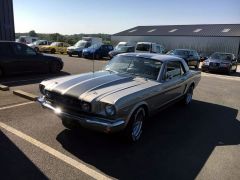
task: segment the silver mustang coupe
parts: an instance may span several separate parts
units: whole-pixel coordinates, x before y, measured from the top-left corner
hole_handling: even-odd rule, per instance
[[[187,105],[191,102],[194,88],[197,86],[201,78],[200,72],[196,71],[191,71],[184,60],[180,58],[168,55],[162,55],[143,53],[128,53],[118,55],[111,60],[103,71],[93,72],[83,74],[67,76],[44,81],[40,83],[40,90],[43,95],[37,99],[42,106],[55,112],[62,120],[63,125],[67,128],[74,129],[79,126],[92,129],[99,131],[108,133],[117,132],[121,132],[126,138],[132,142],[136,141],[140,138],[145,120],[154,113],[168,104],[180,100],[183,104]]]

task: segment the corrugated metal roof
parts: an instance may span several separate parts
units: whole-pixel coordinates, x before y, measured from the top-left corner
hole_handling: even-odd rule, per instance
[[[139,26],[120,32],[113,35],[114,36],[219,36],[223,37],[227,36],[232,37],[240,37],[240,24],[205,24],[203,25],[174,25],[154,26]]]

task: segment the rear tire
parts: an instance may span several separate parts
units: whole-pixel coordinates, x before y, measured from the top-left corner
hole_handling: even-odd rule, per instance
[[[82,57],[82,53],[78,53],[78,57],[82,58],[80,57]]]
[[[39,48],[37,47],[35,47],[35,51],[38,52],[39,52]]]
[[[72,54],[70,53],[68,53],[69,57],[72,57]]]
[[[50,72],[54,74],[59,73],[61,70],[61,64],[58,62],[53,62],[50,67]]]
[[[98,54],[97,53],[94,57],[94,59],[99,60],[100,59],[100,55]]]
[[[125,141],[126,139],[127,141],[128,142],[133,143],[138,141],[140,139],[143,129],[144,122],[146,118],[146,113],[144,108],[142,107],[140,107],[133,113],[129,122],[126,128],[123,133]]]
[[[55,54],[56,50],[55,49],[51,49],[50,53],[51,51],[51,54]]]
[[[72,130],[76,130],[78,128],[78,124],[72,120],[71,119],[63,118],[62,117],[62,122],[63,126],[67,128],[68,129]]]
[[[182,102],[183,105],[188,105],[192,102],[193,90],[194,88],[192,84],[188,89],[186,94],[185,94],[183,99]]]
[[[3,71],[0,67],[0,78],[3,77]]]

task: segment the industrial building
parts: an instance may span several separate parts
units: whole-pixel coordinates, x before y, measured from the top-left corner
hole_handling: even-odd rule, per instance
[[[13,3],[12,0],[0,0],[0,40],[7,40],[14,41],[15,39],[14,19],[13,7]]]
[[[111,39],[114,45],[120,42],[129,42],[133,44],[140,42],[153,42],[161,44],[165,47],[166,50],[170,50],[178,48],[188,48],[197,50],[200,53],[206,54],[210,54],[213,52],[226,52],[233,53],[236,55],[240,55],[240,24],[207,24],[203,25],[176,25],[154,26],[140,26],[129,29],[112,35]]]

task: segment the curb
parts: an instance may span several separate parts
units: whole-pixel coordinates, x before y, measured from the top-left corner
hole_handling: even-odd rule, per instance
[[[0,90],[5,91],[9,91],[9,87],[4,85],[0,84]]]
[[[24,98],[32,101],[36,101],[38,97],[38,96],[35,95],[27,92],[25,92],[21,90],[14,90],[13,93],[14,94],[16,95]]]

